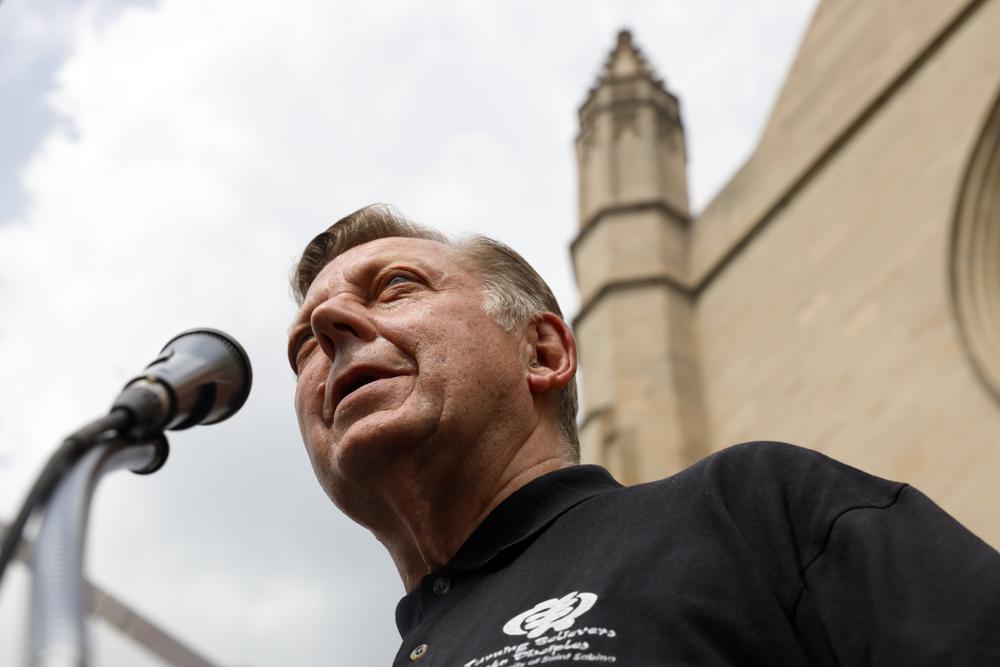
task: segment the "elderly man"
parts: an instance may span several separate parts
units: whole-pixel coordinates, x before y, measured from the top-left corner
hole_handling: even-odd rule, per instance
[[[388,550],[408,591],[395,612],[403,643],[394,663],[480,667],[556,664],[711,665],[1000,664],[1000,556],[913,488],[867,475],[808,450],[768,442],[729,448],[664,481],[624,488],[599,467],[578,465],[574,339],[548,286],[520,256],[502,244],[480,237],[458,242],[410,223],[383,207],[367,207],[342,219],[309,243],[293,277],[300,310],[290,330],[288,356],[297,377],[295,404],[301,430],[317,478],[338,508],[369,529]]]

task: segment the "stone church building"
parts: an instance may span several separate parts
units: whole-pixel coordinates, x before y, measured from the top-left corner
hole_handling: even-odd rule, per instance
[[[697,216],[689,209],[683,119],[678,98],[667,89],[628,32],[623,32],[578,113],[579,229],[571,248],[582,305],[575,321],[584,375],[581,439],[585,460],[604,464],[625,483],[662,477],[730,444],[762,438],[804,445],[881,476],[911,482],[992,545],[1000,545],[1000,60],[1000,0],[823,0],[813,17],[752,157]]]

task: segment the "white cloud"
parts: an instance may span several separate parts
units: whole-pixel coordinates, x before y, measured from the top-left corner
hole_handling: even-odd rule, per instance
[[[622,24],[630,25],[650,58],[685,103],[695,200],[702,203],[751,146],[807,12],[794,1],[768,13],[748,4],[628,2],[483,3],[411,2],[361,4],[313,0],[279,3],[167,0],[153,6],[129,7],[98,22],[91,11],[77,15],[72,47],[49,99],[59,119],[23,170],[28,206],[21,217],[0,227],[0,405],[0,506],[8,516],[42,457],[67,431],[104,410],[124,381],[146,364],[171,335],[189,326],[218,326],[241,338],[254,360],[256,388],[243,412],[227,424],[173,435],[174,451],[164,470],[146,479],[119,474],[102,485],[95,506],[90,563],[94,578],[214,658],[259,664],[308,665],[330,661],[330,645],[337,644],[337,664],[385,664],[397,649],[391,614],[402,587],[381,547],[332,508],[312,480],[290,411],[291,379],[282,359],[284,329],[292,311],[284,279],[303,242],[337,217],[374,200],[393,202],[415,219],[453,231],[478,231],[506,239],[538,266],[572,313],[576,302],[565,248],[575,229],[574,114]]]

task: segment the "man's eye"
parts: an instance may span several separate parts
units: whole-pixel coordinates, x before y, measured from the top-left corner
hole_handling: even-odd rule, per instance
[[[420,278],[407,271],[399,270],[392,270],[380,277],[376,284],[374,297],[377,301],[387,303],[409,296],[417,285],[423,284]]]
[[[412,279],[408,276],[400,274],[396,274],[391,277],[385,282],[384,286],[386,288],[412,281]]]
[[[417,278],[409,273],[403,272],[392,272],[380,281],[378,291],[381,293],[396,287],[413,284],[418,282]]]

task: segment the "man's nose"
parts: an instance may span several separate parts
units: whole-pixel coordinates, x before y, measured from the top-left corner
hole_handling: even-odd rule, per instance
[[[315,308],[311,315],[311,327],[323,352],[331,359],[335,358],[336,349],[362,342],[368,342],[376,338],[377,331],[364,306],[345,295],[338,295],[327,300]]]

